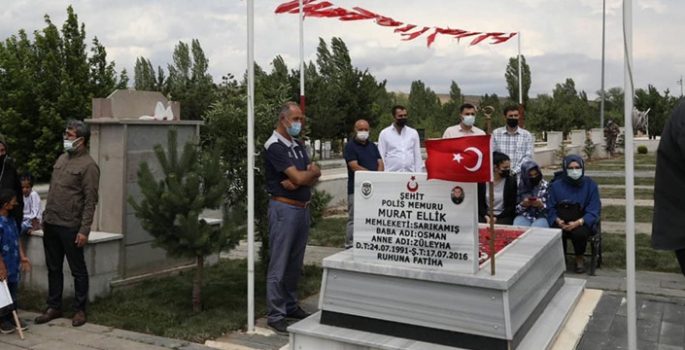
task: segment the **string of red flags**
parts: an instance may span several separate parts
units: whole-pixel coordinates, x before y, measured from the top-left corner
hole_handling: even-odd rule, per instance
[[[409,41],[420,37],[429,32],[426,38],[428,48],[432,45],[438,35],[450,36],[460,41],[460,39],[474,37],[469,45],[471,46],[479,44],[483,42],[488,42],[493,45],[504,43],[518,34],[515,32],[508,33],[502,32],[480,32],[449,28],[421,26],[414,24],[397,21],[392,18],[375,13],[359,7],[354,7],[350,10],[345,8],[337,7],[329,1],[309,0],[303,0],[303,11],[304,17],[325,18],[336,18],[342,21],[374,20],[377,25],[385,27],[394,27],[394,33],[399,33],[403,41]],[[299,0],[292,0],[278,6],[275,11],[276,14],[299,14]]]

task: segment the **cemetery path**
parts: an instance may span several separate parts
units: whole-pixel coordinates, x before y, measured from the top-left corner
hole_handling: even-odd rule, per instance
[[[39,314],[30,312],[20,311],[18,316],[29,324],[29,329],[24,332],[25,339],[21,341],[17,334],[0,334],[0,350],[21,350],[25,349],[38,350],[101,350],[105,349],[112,350],[167,350],[171,349],[184,350],[211,350],[212,348],[203,345],[180,340],[127,331],[88,323],[83,326],[76,328],[72,327],[70,319],[58,319],[46,324],[39,325],[33,324],[33,319]]]

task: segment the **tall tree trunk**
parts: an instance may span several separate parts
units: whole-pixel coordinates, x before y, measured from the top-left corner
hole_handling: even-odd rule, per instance
[[[192,294],[192,301],[193,311],[197,312],[202,311],[201,287],[202,285],[203,267],[204,257],[199,255],[196,259],[197,263],[196,272],[194,279]]]

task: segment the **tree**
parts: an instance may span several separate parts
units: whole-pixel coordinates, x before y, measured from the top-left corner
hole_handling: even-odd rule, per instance
[[[64,123],[67,118],[85,119],[91,115],[91,98],[96,97],[106,97],[115,88],[126,84],[126,73],[122,71],[117,82],[117,74],[114,63],[107,61],[105,48],[94,38],[89,57],[86,48],[85,26],[79,23],[77,16],[70,5],[67,9],[67,18],[60,31],[47,14],[44,18],[45,28],[33,32],[33,41],[23,29],[0,43],[0,130],[6,137],[11,155],[20,169],[30,171],[40,181],[47,180],[54,162],[63,150],[61,136],[64,129]]]
[[[420,80],[412,82],[408,102],[407,110],[409,117],[409,124],[417,128],[427,130],[426,137],[441,137],[443,130],[439,130],[443,120],[441,103],[436,93],[428,87]]]
[[[208,72],[208,60],[198,40],[193,38],[190,48],[186,43],[181,42],[175,47],[173,55],[173,64],[168,64],[168,74],[169,91],[172,98],[180,102],[183,109],[183,119],[197,120],[201,120],[209,107],[215,100],[215,88],[212,77]]]
[[[620,87],[613,87],[605,91],[605,125],[601,126],[602,127],[606,126],[606,121],[611,120],[621,126],[624,124],[624,90]],[[601,100],[602,92],[600,90],[595,93],[599,96],[596,100],[599,103]]]
[[[464,104],[464,97],[462,94],[461,90],[456,82],[452,80],[450,88],[450,99],[442,107],[442,113],[439,114],[439,119],[436,120],[435,126],[440,130],[444,130],[451,125],[455,125],[460,123],[459,110],[460,106]]]
[[[678,99],[670,95],[670,91],[668,89],[664,91],[664,95],[662,96],[655,87],[650,84],[645,92],[644,88],[636,90],[635,105],[636,108],[641,111],[647,111],[649,108],[648,119],[648,127],[649,135],[660,135],[677,102]],[[643,130],[641,131],[645,132],[648,130]]]
[[[130,196],[128,200],[134,209],[136,217],[140,219],[142,227],[155,238],[155,244],[163,248],[169,256],[195,258],[197,264],[192,293],[192,306],[194,311],[202,311],[201,291],[204,261],[204,257],[235,247],[241,237],[241,232],[235,224],[245,219],[238,215],[245,212],[235,207],[230,210],[224,208],[224,224],[218,228],[209,224],[199,217],[204,210],[220,208],[224,200],[224,196],[228,188],[228,182],[222,170],[219,147],[200,154],[191,141],[186,142],[179,157],[178,150],[176,129],[169,129],[167,151],[160,143],[155,146],[154,151],[162,171],[162,179],[157,181],[147,162],[141,163],[137,174],[142,196],[141,202],[137,203],[134,197]]]
[[[505,73],[505,77],[507,85],[507,89],[509,93],[510,103],[518,103],[519,99],[518,65],[518,61],[517,57],[511,57],[508,62]],[[529,65],[527,64],[525,56],[521,54],[522,78],[522,87],[523,91],[522,98],[524,107],[528,105],[529,101],[529,92],[531,84],[531,73]]]

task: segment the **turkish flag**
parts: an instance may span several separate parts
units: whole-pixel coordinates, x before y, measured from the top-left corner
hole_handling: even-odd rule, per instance
[[[484,135],[482,136],[468,136],[457,138],[429,140],[425,142],[428,157],[426,161],[427,178],[459,182],[476,182],[481,183],[493,181],[493,174],[491,140],[491,135]]]

